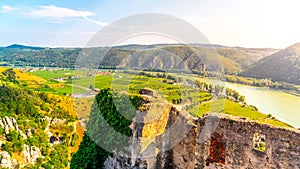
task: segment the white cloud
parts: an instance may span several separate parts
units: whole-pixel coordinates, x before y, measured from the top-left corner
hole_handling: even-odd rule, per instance
[[[51,5],[49,6],[38,6],[38,9],[35,9],[25,13],[28,16],[35,18],[51,18],[56,19],[54,18],[61,19],[67,19],[79,17],[86,17],[94,15],[94,13],[87,11],[75,10],[67,8],[59,7]]]
[[[100,21],[96,21],[88,17],[95,15],[93,12],[85,10],[76,10],[68,8],[59,7],[52,5],[48,6],[38,6],[37,8],[24,13],[23,14],[29,17],[34,18],[44,18],[48,19],[48,21],[55,23],[63,23],[68,20],[79,18],[83,18],[85,20],[89,22],[103,26],[107,25],[108,24]]]
[[[0,11],[1,13],[5,13],[15,10],[19,9],[17,8],[16,8],[6,5],[2,5]]]
[[[91,19],[87,17],[84,17],[85,20],[89,22],[94,23],[101,26],[105,26],[109,24],[101,21],[98,21]]]

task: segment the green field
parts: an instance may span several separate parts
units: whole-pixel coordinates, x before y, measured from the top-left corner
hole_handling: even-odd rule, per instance
[[[72,70],[50,70],[52,71],[48,70],[41,70],[37,71],[31,72],[31,74],[41,77],[47,80],[55,78],[57,78],[65,76],[70,76],[75,74],[82,75],[86,73],[86,71]]]
[[[190,114],[199,117],[208,112],[215,112],[227,114],[235,116],[244,117],[263,123],[270,124],[276,126],[283,126],[287,127],[290,126],[275,119],[270,119],[264,114],[254,109],[229,100],[223,99],[212,100],[212,96],[210,93],[197,90],[185,85],[176,85],[164,83],[162,82],[163,78],[150,77],[137,75],[126,74],[122,73],[118,73],[118,75],[112,75],[114,76],[106,75],[90,76],[74,80],[71,79],[67,80],[63,87],[55,87],[50,89],[44,88],[40,88],[40,90],[47,91],[59,94],[81,93],[86,91],[82,89],[73,86],[73,90],[71,85],[80,86],[88,88],[92,85],[95,88],[103,89],[104,88],[111,88],[119,90],[126,91],[133,94],[138,94],[141,88],[148,87],[157,90],[161,96],[170,102],[172,102],[172,100],[190,98],[193,103],[197,103],[199,102],[202,103],[189,109]],[[39,71],[35,72],[36,75],[47,79],[65,76],[71,73],[75,73],[74,71],[68,70],[61,70],[57,71]],[[51,84],[56,83],[61,83],[63,82],[49,81],[47,83]],[[75,72],[78,73],[84,73],[83,72]]]
[[[60,82],[53,80],[49,80],[47,81],[41,85],[37,86],[31,89],[34,89],[36,91],[46,92],[50,92],[54,94],[65,95],[75,93],[81,93],[85,92],[85,90],[77,87],[73,87],[69,85],[62,82]]]
[[[88,77],[76,80],[70,80],[66,83],[73,84],[77,86],[82,86],[87,88],[91,85],[95,87],[100,89],[107,88],[111,88],[120,90],[129,91],[130,93],[137,94],[142,88],[147,87],[157,90],[161,96],[165,97],[168,101],[172,101],[174,99],[183,99],[187,97],[192,97],[194,102],[206,100],[210,100],[212,98],[211,94],[197,90],[187,86],[181,85],[175,85],[171,84],[163,83],[161,78],[152,78],[144,76],[124,74],[118,74],[118,76],[101,75],[94,77]]]
[[[278,120],[268,118],[267,115],[260,112],[251,108],[247,107],[235,102],[223,99],[219,99],[217,100],[211,101],[195,106],[191,109],[189,111],[192,115],[200,117],[204,114],[210,112],[214,112],[227,114],[235,116],[244,117],[263,123],[270,124],[274,126],[285,127],[291,127],[288,125]]]

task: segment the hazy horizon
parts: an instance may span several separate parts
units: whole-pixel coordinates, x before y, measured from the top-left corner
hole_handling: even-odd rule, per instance
[[[280,48],[262,47],[256,47],[238,46],[229,46],[221,44],[214,44],[190,43],[185,44],[181,43],[151,43],[147,44],[137,43],[129,43],[127,44],[122,44],[114,46],[95,46],[98,47],[114,47],[123,46],[138,45],[142,46],[153,45],[205,45],[220,46],[234,48],[247,48],[252,49],[250,48],[257,49],[269,48],[272,49],[284,49],[297,43],[294,43],[284,48]],[[35,45],[27,44],[17,43],[13,43],[11,44],[0,46],[1,47],[8,47],[14,45],[18,45],[30,47],[34,47],[49,48],[85,48],[85,46],[47,46]],[[86,48],[90,48],[92,47],[88,47]]]

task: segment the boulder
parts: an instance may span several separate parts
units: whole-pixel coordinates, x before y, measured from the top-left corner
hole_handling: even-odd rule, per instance
[[[30,137],[32,134],[31,129],[27,129],[26,132],[27,137]]]

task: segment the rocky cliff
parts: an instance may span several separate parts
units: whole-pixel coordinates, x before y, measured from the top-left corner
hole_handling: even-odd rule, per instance
[[[283,168],[295,169],[300,167],[300,132],[295,129],[291,129],[279,128],[255,122],[247,119],[220,114],[212,113],[197,119],[191,117],[179,107],[175,107],[169,103],[159,103],[159,106],[154,103],[150,103],[144,106],[144,110],[139,111],[134,123],[132,125],[134,135],[131,148],[131,157],[116,155],[107,159],[105,163],[105,168],[159,168],[181,168],[185,169],[202,168]],[[156,115],[154,112],[153,107],[156,107]],[[151,114],[152,119],[148,120]]]

